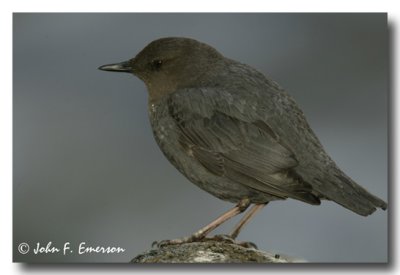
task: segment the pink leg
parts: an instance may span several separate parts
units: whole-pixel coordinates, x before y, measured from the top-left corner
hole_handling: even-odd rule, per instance
[[[252,217],[264,207],[267,203],[263,204],[257,204],[252,207],[238,223],[234,228],[230,235],[231,238],[234,239],[238,236],[242,228],[249,222]]]
[[[185,237],[180,239],[167,240],[159,242],[157,246],[161,246],[171,244],[175,244],[186,243],[195,241],[203,239],[206,235],[226,221],[239,214],[243,212],[248,208],[250,204],[250,200],[248,198],[244,198],[233,208],[228,211],[220,216],[209,224],[197,231],[189,237]]]

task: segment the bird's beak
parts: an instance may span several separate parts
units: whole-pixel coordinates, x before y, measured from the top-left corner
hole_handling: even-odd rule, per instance
[[[124,61],[124,62],[112,64],[109,64],[101,66],[98,68],[99,70],[108,71],[119,72],[123,72],[132,73],[132,66],[130,61]]]

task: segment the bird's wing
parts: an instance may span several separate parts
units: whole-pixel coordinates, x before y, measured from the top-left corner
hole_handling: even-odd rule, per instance
[[[292,168],[298,165],[295,155],[279,138],[267,123],[256,118],[249,117],[245,118],[240,116],[240,111],[235,112],[229,109],[236,106],[230,102],[229,95],[222,96],[210,95],[208,90],[195,89],[178,92],[171,95],[167,100],[169,114],[174,118],[179,130],[179,142],[181,146],[210,172],[221,177],[225,177],[233,181],[258,191],[283,199],[290,197],[314,204],[320,204],[319,199],[311,194],[312,188],[297,175]]]

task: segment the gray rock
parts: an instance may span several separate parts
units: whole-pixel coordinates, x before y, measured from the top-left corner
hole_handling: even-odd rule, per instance
[[[207,240],[205,241],[187,243],[176,245],[169,245],[156,249],[152,249],[141,254],[132,259],[131,263],[292,263],[305,262],[304,260],[296,259],[286,256],[267,252],[251,248],[246,248],[238,244],[221,241]]]

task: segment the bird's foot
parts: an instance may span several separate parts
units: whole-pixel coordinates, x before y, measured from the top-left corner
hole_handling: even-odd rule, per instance
[[[212,240],[218,241],[230,243],[236,243],[235,239],[230,236],[231,235],[225,234],[218,234],[211,237],[207,239]]]
[[[155,248],[161,248],[170,245],[175,245],[179,244],[188,243],[199,241],[203,239],[204,237],[205,236],[200,236],[192,235],[188,237],[183,237],[183,238],[167,240],[155,241],[152,243],[152,247]]]
[[[258,249],[257,245],[255,243],[251,242],[247,242],[243,241],[244,242],[239,242],[235,243],[243,247],[248,248]]]
[[[240,242],[235,240],[231,235],[225,234],[219,234],[209,238],[207,238],[207,239],[226,242],[233,244],[239,245],[246,248],[252,248],[257,249],[257,245],[255,243],[251,242]]]
[[[239,245],[246,248],[252,248],[257,249],[257,245],[252,242],[239,242],[237,241],[229,235],[225,234],[219,234],[212,237],[208,237],[202,236],[192,235],[188,237],[185,237],[177,239],[166,240],[158,241],[154,241],[152,244],[152,248],[161,248],[170,245],[175,245],[179,244],[195,242],[202,241],[212,241],[225,242],[233,244]]]

